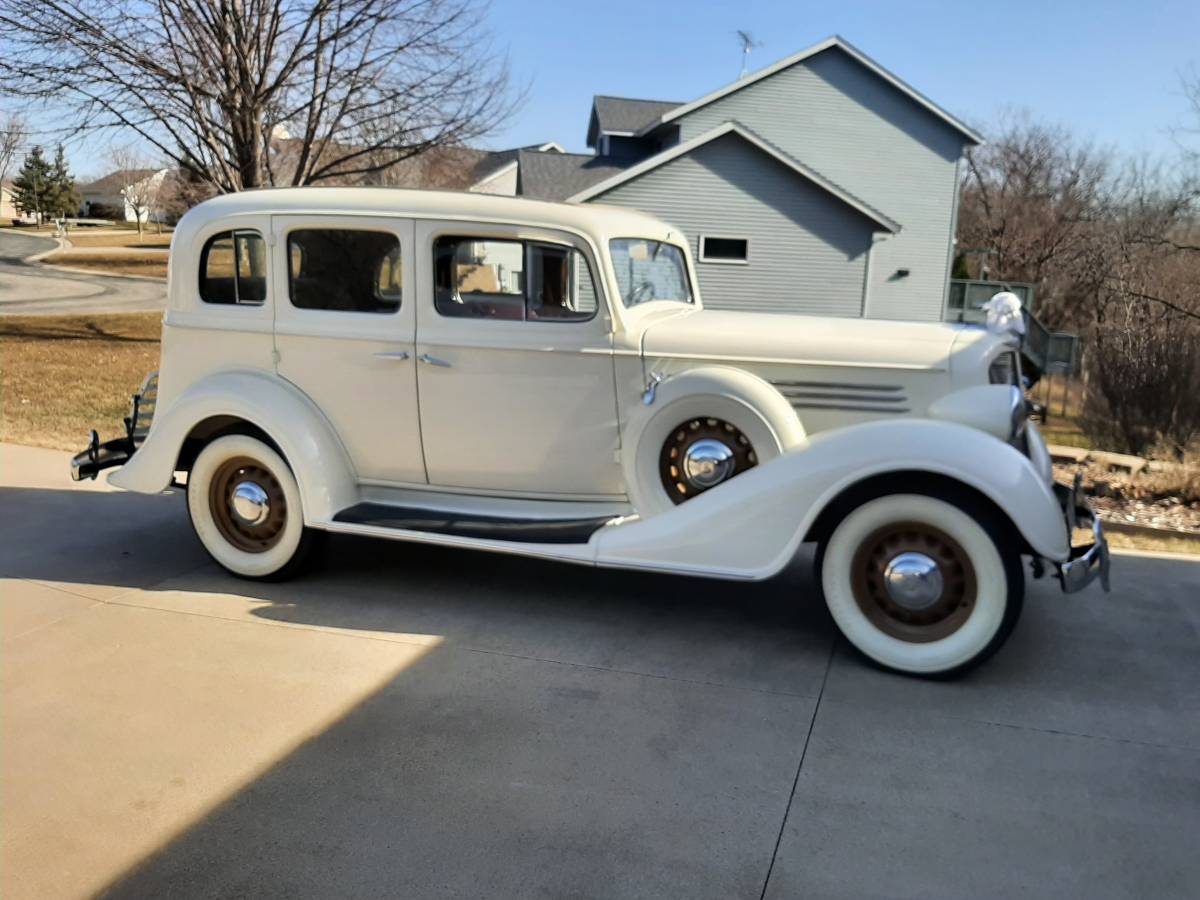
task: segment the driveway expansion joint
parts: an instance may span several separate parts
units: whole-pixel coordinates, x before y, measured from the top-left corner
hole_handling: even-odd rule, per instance
[[[838,636],[834,635],[831,642],[824,672],[794,777],[771,857],[758,900],[765,900],[771,877],[786,828],[787,820],[794,802],[800,776],[810,743],[828,679],[832,666],[838,642]]]

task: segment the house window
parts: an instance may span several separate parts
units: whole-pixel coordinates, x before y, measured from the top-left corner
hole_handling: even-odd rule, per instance
[[[397,312],[401,304],[402,267],[400,242],[392,233],[349,229],[300,229],[288,234],[289,289],[292,305],[301,309],[384,314]]]
[[[262,305],[266,295],[266,245],[257,231],[240,230],[222,232],[210,238],[203,247],[200,263],[200,297],[206,303],[221,304]]]
[[[589,263],[581,252],[571,247],[541,242],[480,239],[469,237],[442,237],[435,242],[435,307],[440,314],[449,317],[489,318],[513,321],[581,321],[591,319],[597,310],[596,292]]]
[[[707,262],[737,264],[748,264],[748,239],[744,238],[705,236],[700,236],[700,261]]]

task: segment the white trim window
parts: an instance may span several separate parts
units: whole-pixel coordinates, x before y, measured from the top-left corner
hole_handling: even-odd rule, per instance
[[[699,257],[701,262],[711,263],[745,265],[749,263],[749,238],[727,236],[701,235],[699,239]]]

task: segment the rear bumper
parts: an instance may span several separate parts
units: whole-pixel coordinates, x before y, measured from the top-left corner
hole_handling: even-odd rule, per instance
[[[1105,593],[1110,591],[1109,575],[1110,555],[1100,520],[1080,490],[1081,476],[1077,474],[1072,487],[1055,484],[1055,491],[1060,501],[1069,535],[1073,535],[1077,528],[1089,528],[1093,536],[1093,543],[1076,547],[1072,546],[1068,561],[1054,563],[1064,592],[1073,593],[1083,589],[1098,579]]]
[[[72,480],[94,479],[101,470],[122,465],[132,457],[148,433],[155,411],[157,396],[157,372],[151,372],[145,379],[139,392],[132,396],[130,415],[124,418],[125,435],[101,444],[95,429],[91,432],[87,448],[72,457],[70,472]]]
[[[127,462],[136,450],[134,442],[127,436],[100,443],[96,432],[92,431],[88,447],[73,457],[71,461],[70,473],[73,481],[96,478],[99,472],[105,469],[122,465]]]

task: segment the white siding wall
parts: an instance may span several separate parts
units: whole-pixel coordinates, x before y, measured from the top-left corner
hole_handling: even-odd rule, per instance
[[[651,213],[682,230],[689,238],[706,307],[847,316],[861,316],[866,256],[875,226],[869,220],[736,135],[725,135],[595,198],[595,202],[636,208]],[[698,237],[704,235],[748,238],[750,263],[746,265],[699,262]]]
[[[965,137],[839,50],[832,48],[680,118],[681,141],[687,141],[729,120],[740,122],[802,162],[809,165],[901,224],[903,232],[877,245],[872,256],[867,316],[878,318],[938,320],[942,318],[957,189],[956,168]],[[911,270],[907,279],[895,276],[900,268]]]
[[[507,167],[494,174],[489,178],[476,184],[468,189],[472,192],[510,196],[515,196],[517,188],[518,176],[518,168],[515,164],[511,168]]]

